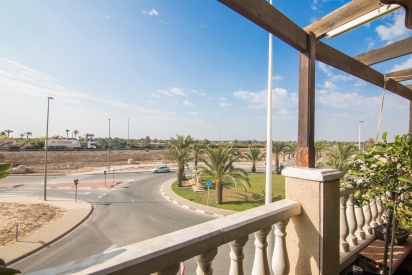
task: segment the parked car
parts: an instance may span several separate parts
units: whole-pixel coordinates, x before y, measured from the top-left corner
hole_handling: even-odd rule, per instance
[[[160,166],[152,170],[153,173],[170,172],[170,167],[166,166]]]

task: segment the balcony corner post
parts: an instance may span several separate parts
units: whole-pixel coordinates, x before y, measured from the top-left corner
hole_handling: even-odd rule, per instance
[[[290,265],[290,274],[319,274],[323,275],[334,274],[339,274],[339,267],[340,221],[339,217],[340,205],[340,179],[344,174],[334,169],[316,169],[296,167],[287,167],[281,172],[285,177],[285,198],[301,203],[302,211],[300,215],[291,217],[289,224],[286,229],[287,237],[287,246]]]

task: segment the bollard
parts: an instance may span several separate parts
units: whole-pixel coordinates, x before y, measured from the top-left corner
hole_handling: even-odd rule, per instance
[[[16,242],[18,242],[18,230],[20,226],[20,224],[17,220],[15,223],[16,227]]]

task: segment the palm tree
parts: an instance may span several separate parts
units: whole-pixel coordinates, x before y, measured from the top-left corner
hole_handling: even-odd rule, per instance
[[[237,154],[237,150],[231,147],[227,146],[221,146],[216,148],[212,148],[209,146],[207,146],[205,152],[204,157],[202,160],[206,167],[199,167],[199,170],[202,175],[208,175],[213,177],[215,181],[216,187],[216,204],[221,204],[223,195],[223,183],[224,181],[233,183],[236,186],[238,182],[242,184],[246,190],[250,186],[250,182],[245,171],[239,168],[235,168],[232,164],[240,158],[241,158],[241,155]]]
[[[261,152],[261,149],[258,147],[253,147],[249,146],[247,150],[244,154],[243,157],[248,160],[252,162],[252,166],[251,170],[254,174],[256,171],[256,162],[262,160],[266,156],[265,152]]]
[[[205,145],[202,141],[196,140],[193,142],[192,149],[192,154],[194,161],[194,169],[197,170],[197,165],[199,156],[203,151],[205,147]]]
[[[23,138],[25,134],[20,134],[21,139],[23,139]]]
[[[349,162],[351,157],[356,153],[357,149],[357,147],[353,144],[349,144],[345,145],[344,143],[338,142],[337,142],[334,146],[326,150],[326,160],[320,165],[329,168],[333,168],[338,170],[345,174],[349,171]]]
[[[76,138],[76,137],[79,132],[78,130],[74,130],[72,133],[75,135],[75,140]]]
[[[10,133],[13,132],[12,130],[8,129],[9,130],[4,130],[5,134],[6,132],[8,137],[9,137]]]
[[[328,142],[325,140],[317,140],[319,141],[315,141],[314,146],[315,146],[316,158],[319,159],[322,157],[322,153],[328,148]]]
[[[190,135],[186,137],[182,135],[177,135],[176,139],[172,138],[168,141],[167,146],[167,150],[171,157],[174,163],[176,163],[178,167],[177,176],[177,183],[178,187],[182,187],[182,181],[184,173],[184,169],[187,164],[188,160],[189,160],[192,149],[193,140]]]
[[[295,154],[297,146],[298,145],[296,141],[293,141],[288,143],[289,151],[288,149],[289,158],[290,160],[291,156],[289,155],[292,155],[292,159],[294,156],[295,158]]]
[[[65,132],[66,130],[66,139],[68,139],[68,134],[70,130],[66,129]]]
[[[32,132],[28,132],[30,131],[23,133],[26,135],[26,139],[28,139],[29,136],[32,136]]]
[[[278,141],[273,141],[272,144],[272,153],[274,154],[275,160],[275,170],[276,174],[280,174],[279,163],[279,156],[289,149],[288,145],[286,142]]]

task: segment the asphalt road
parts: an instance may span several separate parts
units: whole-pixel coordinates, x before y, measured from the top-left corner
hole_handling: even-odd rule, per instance
[[[175,173],[154,174],[145,172],[135,173],[114,174],[116,178],[125,182],[110,192],[105,189],[79,189],[78,199],[91,203],[96,208],[89,219],[68,235],[44,249],[11,266],[20,270],[24,273],[36,271],[87,257],[111,249],[135,243],[205,222],[215,218],[178,207],[162,197],[159,191],[161,185],[170,178],[175,177]],[[43,196],[43,177],[29,176],[25,179],[21,176],[5,178],[14,184],[13,180],[31,182],[24,188],[8,189],[10,193],[1,188],[4,178],[0,182],[0,196],[20,195],[25,196]],[[230,262],[229,253],[231,248],[226,244],[220,248],[213,265],[216,274],[228,274]],[[63,176],[48,178],[49,183],[69,182],[76,178],[85,181],[101,180],[102,175],[73,175],[67,177]],[[254,250],[253,241],[255,236],[251,235],[250,240],[245,248],[245,273],[251,273]],[[47,189],[48,197],[59,197],[70,198],[74,197],[74,189]],[[196,261],[193,259],[186,261],[186,274],[195,274]]]

